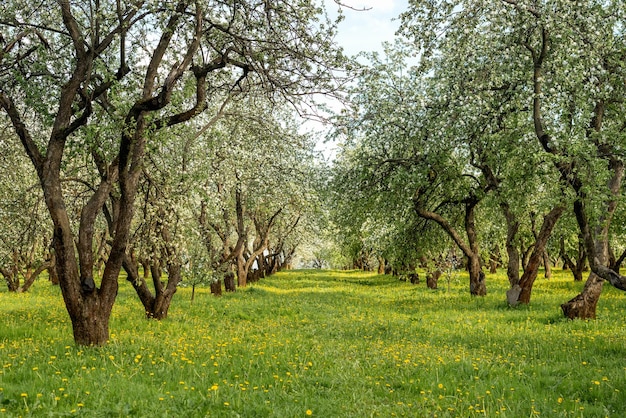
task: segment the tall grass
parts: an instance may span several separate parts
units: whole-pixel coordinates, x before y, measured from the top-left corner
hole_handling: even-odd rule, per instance
[[[626,411],[626,329],[624,325],[626,294],[606,286],[595,321],[572,321],[563,319],[558,305],[573,296],[582,288],[565,272],[557,271],[553,280],[538,279],[530,306],[511,309],[505,304],[506,279],[503,274],[487,276],[489,296],[477,299],[469,295],[467,276],[461,272],[454,274],[449,292],[445,282],[437,292],[388,277],[358,272],[322,271],[294,271],[282,273],[235,293],[214,299],[206,288],[198,290],[194,303],[189,302],[190,289],[179,289],[168,319],[160,322],[146,319],[132,288],[123,283],[111,319],[111,344],[102,348],[78,348],[72,343],[71,328],[58,289],[40,281],[30,293],[18,295],[0,291],[0,416],[178,417],[229,416],[258,417],[367,417],[371,416],[446,417],[529,417],[621,417]]]

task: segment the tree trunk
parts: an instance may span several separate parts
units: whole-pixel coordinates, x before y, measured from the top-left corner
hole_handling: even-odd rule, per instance
[[[477,233],[475,223],[475,208],[478,203],[478,199],[471,199],[466,203],[465,226],[468,241],[471,251],[465,253],[465,255],[468,259],[468,268],[470,279],[470,294],[477,296],[485,296],[487,293],[484,271],[483,273],[481,266],[480,252]]]
[[[436,270],[427,274],[427,287],[431,289],[437,289],[438,287],[438,281],[441,275],[442,275],[442,271],[440,270]]]
[[[235,292],[236,290],[235,281],[235,277],[234,273],[230,272],[227,272],[224,276],[224,280],[225,290],[228,292]]]
[[[73,333],[74,339],[77,345],[88,346],[102,346],[107,344],[109,339],[109,327],[110,309],[103,309],[98,297],[94,295],[85,299],[80,308],[79,312],[70,312],[70,316],[73,328]]]
[[[563,270],[569,269],[572,273],[574,277],[574,281],[583,281],[583,272],[585,268],[586,264],[586,252],[582,243],[582,238],[579,238],[579,248],[578,255],[576,259],[576,262],[569,256],[565,250],[565,243],[562,237],[560,244],[561,257],[564,263],[563,266]]]
[[[153,319],[160,320],[167,318],[168,313],[173,297],[177,290],[178,284],[182,281],[181,270],[181,264],[174,262],[167,265],[167,270],[168,278],[166,286],[162,285],[156,288],[154,301],[149,312],[147,312],[148,317]],[[161,277],[157,280],[161,283]]]
[[[523,274],[518,284],[521,288],[518,299],[518,303],[527,304],[530,302],[531,294],[533,285],[537,276],[539,267],[543,261],[545,253],[545,246],[557,222],[565,210],[565,205],[559,205],[551,210],[544,218],[540,231],[536,236],[536,241],[534,245],[533,250]]]
[[[506,247],[508,259],[507,266],[507,277],[510,283],[511,287],[515,286],[519,282],[520,262],[520,255],[517,247],[514,242],[519,227],[519,223],[513,219],[510,223],[507,216],[507,234]]]
[[[264,274],[268,267],[267,265],[267,261],[263,253],[262,253],[258,255],[257,254],[256,261],[258,270],[258,274],[256,277],[257,280],[264,276]]]
[[[470,279],[470,293],[475,296],[485,296],[487,293],[485,279],[485,275],[481,268],[480,257],[475,255],[468,258],[468,267]]]
[[[248,273],[246,267],[246,263],[245,259],[243,255],[243,249],[237,257],[236,262],[237,276],[238,282],[241,287],[245,287],[247,283],[247,279]],[[226,287],[226,280],[225,285]]]
[[[25,279],[23,285],[19,287],[18,292],[19,293],[25,292],[29,290],[29,289],[35,281],[43,271],[50,268],[49,263],[44,263],[35,270],[36,271],[29,272],[25,275]]]
[[[572,272],[574,279],[575,282],[582,282],[583,280],[583,274],[585,267],[585,266],[584,262],[577,265],[573,268],[570,268],[571,273]]]
[[[378,257],[378,269],[377,273],[380,275],[386,274],[385,273],[385,259],[382,257]]]
[[[489,260],[489,270],[490,274],[494,274],[497,273],[497,268],[500,266],[501,262],[501,256],[499,247],[496,246],[490,253]]]
[[[212,281],[210,285],[211,293],[215,296],[217,297],[222,295],[222,291],[221,280],[217,279],[219,280]]]
[[[4,278],[8,288],[9,293],[10,292],[16,292],[19,287],[19,278],[16,273],[15,273],[11,270],[3,268],[0,271]]]
[[[563,271],[568,269],[573,273],[574,281],[579,282],[583,280],[583,271],[585,267],[585,257],[579,257],[576,263],[566,254],[561,255],[564,261]]]
[[[468,259],[467,267],[469,272],[470,286],[470,294],[477,296],[482,296],[486,295],[486,289],[485,276],[481,268],[480,252],[477,234],[475,224],[475,208],[479,201],[474,197],[468,198],[465,202],[465,212],[464,225],[467,238],[467,244],[461,237],[457,231],[451,226],[447,220],[437,213],[426,210],[420,206],[419,191],[413,199],[416,212],[422,218],[434,221],[442,227]]]
[[[547,251],[545,249],[544,251],[543,257],[544,273],[544,278],[549,279],[550,279],[552,275],[550,259]]]
[[[174,293],[170,291],[166,291],[157,295],[154,301],[151,311],[146,313],[149,319],[153,319],[160,320],[167,318],[168,313]]]
[[[490,274],[496,274],[497,272],[498,263],[495,260],[491,259],[490,258],[489,265],[489,270]]]
[[[173,297],[182,278],[180,265],[173,263],[168,266],[168,278],[167,285],[163,285],[161,278],[162,273],[156,261],[150,266],[144,265],[144,269],[150,272],[155,290],[153,294],[148,287],[144,276],[139,275],[138,263],[134,261],[127,255],[124,260],[123,267],[127,274],[127,280],[131,283],[137,294],[144,308],[145,312],[147,318],[159,320],[166,318]]]
[[[586,283],[582,292],[567,302],[561,305],[562,312],[567,318],[572,319],[578,318],[583,319],[596,319],[596,309],[602,290],[604,281],[600,277],[593,273],[591,273]]]
[[[616,260],[615,255],[613,255],[611,262],[610,268],[619,274],[621,267],[621,265],[626,258],[626,248],[620,255]]]

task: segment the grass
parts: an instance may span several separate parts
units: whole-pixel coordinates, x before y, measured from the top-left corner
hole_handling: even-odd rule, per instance
[[[179,289],[167,320],[160,322],[144,319],[142,306],[124,281],[112,316],[110,345],[102,348],[80,348],[73,345],[70,325],[58,289],[38,281],[30,293],[18,295],[0,291],[0,416],[175,417],[232,416],[253,417],[367,417],[371,416],[462,417],[619,417],[626,409],[626,331],[623,318],[626,294],[606,285],[595,321],[570,321],[562,318],[559,305],[576,294],[583,284],[573,282],[569,273],[556,271],[553,280],[537,279],[531,305],[513,309],[505,304],[506,279],[503,273],[487,276],[489,296],[475,299],[469,295],[467,277],[461,272],[454,275],[449,292],[443,279],[439,291],[428,290],[424,283],[415,286],[390,277],[358,272],[322,271],[294,271],[281,273],[235,293],[214,299],[206,288],[197,291],[195,303],[189,302],[190,289]]]

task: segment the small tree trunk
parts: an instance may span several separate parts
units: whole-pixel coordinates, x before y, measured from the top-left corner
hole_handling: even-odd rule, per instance
[[[544,271],[544,278],[549,279],[551,278],[552,274],[551,269],[551,265],[549,257],[547,251],[544,251],[543,257]]]
[[[501,262],[501,257],[500,250],[497,246],[491,251],[489,259],[489,266],[490,266],[489,270],[490,274],[494,274],[497,273],[497,268],[500,266]]]
[[[431,289],[437,289],[438,287],[438,281],[443,271],[439,270],[434,270],[436,271],[430,272],[427,276],[427,287]]]
[[[228,292],[235,292],[236,290],[234,273],[230,272],[227,272],[224,276],[224,280],[225,290]]]
[[[569,269],[572,273],[574,277],[574,281],[583,281],[583,271],[585,267],[586,261],[586,252],[581,242],[580,241],[583,239],[579,239],[579,248],[578,256],[576,262],[566,253],[565,248],[565,243],[562,237],[560,244],[561,257],[563,260],[563,270]]]
[[[210,289],[212,294],[217,297],[222,295],[222,291],[221,280],[220,281],[219,279],[212,282],[211,281]]]
[[[498,265],[497,262],[492,259],[490,259],[490,266],[489,270],[490,274],[494,274],[497,273],[497,269]]]
[[[13,273],[13,272],[6,269],[2,269],[2,274],[7,284],[8,290],[10,292],[17,292],[17,291],[19,287],[19,277]]]
[[[386,274],[385,273],[385,259],[382,257],[378,257],[378,269],[377,273],[380,275]]]

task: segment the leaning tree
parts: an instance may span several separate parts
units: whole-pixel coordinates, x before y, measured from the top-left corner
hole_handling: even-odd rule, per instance
[[[200,114],[217,98],[245,92],[253,84],[296,101],[309,91],[324,92],[334,88],[335,69],[341,65],[342,55],[333,46],[334,25],[323,17],[323,10],[310,0],[255,3],[245,1],[181,0],[172,3],[142,0],[93,0],[79,3],[66,0],[31,2],[17,0],[4,5],[0,12],[0,107],[11,121],[15,134],[35,168],[53,226],[53,242],[63,297],[72,323],[75,342],[80,345],[101,345],[107,343],[109,318],[118,291],[118,276],[126,253],[138,184],[141,177],[145,152],[156,133],[186,122]],[[74,228],[64,192],[65,165],[71,158],[85,158],[99,180],[82,206],[78,221]],[[103,212],[108,212],[112,221],[110,248],[99,284],[94,279],[94,225]],[[110,204],[110,196],[115,196],[115,205]]]

